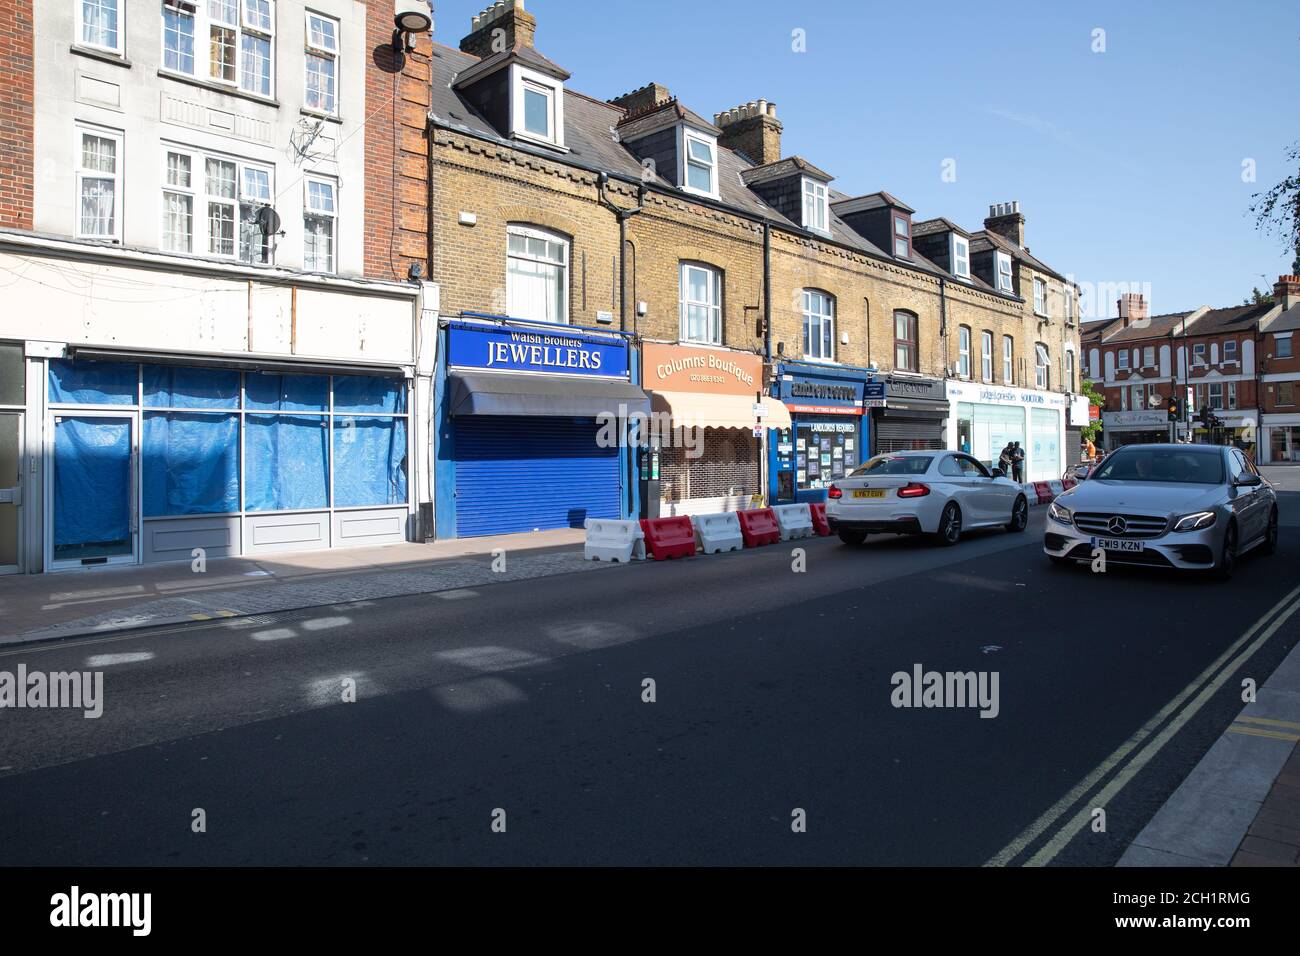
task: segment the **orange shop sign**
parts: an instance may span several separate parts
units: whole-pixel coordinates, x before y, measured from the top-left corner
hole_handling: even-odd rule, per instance
[[[762,387],[762,361],[759,355],[716,348],[646,343],[642,347],[642,388],[658,392],[698,392],[717,394],[754,396]]]

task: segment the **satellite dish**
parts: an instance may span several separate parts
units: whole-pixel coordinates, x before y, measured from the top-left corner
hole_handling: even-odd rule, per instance
[[[281,218],[272,206],[268,204],[260,207],[255,215],[255,221],[262,235],[268,237],[279,233],[281,228]]]

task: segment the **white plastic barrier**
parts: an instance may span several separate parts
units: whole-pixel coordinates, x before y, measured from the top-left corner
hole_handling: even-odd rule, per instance
[[[814,532],[810,507],[806,504],[792,504],[773,507],[783,541],[812,536]]]
[[[584,560],[598,560],[629,563],[634,559],[645,560],[646,554],[643,530],[637,520],[628,521],[590,518],[584,523],[587,534],[584,549]]]
[[[737,514],[733,512],[719,513],[693,516],[692,520],[697,542],[704,554],[713,554],[728,551],[741,551],[745,547]]]
[[[1039,503],[1036,487],[1033,483],[1025,483],[1021,486],[1023,492],[1026,496],[1028,503],[1031,507],[1037,506]]]
[[[1058,480],[1048,482],[1054,496],[1057,497],[1064,493],[1065,489],[1062,481]]]

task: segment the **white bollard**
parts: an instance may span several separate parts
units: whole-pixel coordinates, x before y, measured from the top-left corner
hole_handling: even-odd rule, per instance
[[[587,534],[584,549],[584,560],[596,560],[629,563],[634,559],[646,560],[644,533],[639,522],[588,518],[584,524]]]
[[[777,520],[783,541],[811,536],[815,533],[812,521],[811,508],[806,504],[779,505],[772,508]]]
[[[734,511],[716,514],[698,515],[692,517],[697,542],[704,554],[713,554],[728,551],[740,551],[745,548],[738,518]]]

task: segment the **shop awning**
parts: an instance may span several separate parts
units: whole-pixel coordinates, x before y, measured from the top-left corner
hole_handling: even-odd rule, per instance
[[[649,410],[649,401],[642,389],[624,380],[540,375],[521,375],[498,373],[452,372],[448,378],[450,413],[454,416],[475,415],[594,418],[602,414],[619,416]]]
[[[743,395],[725,395],[694,392],[651,392],[653,411],[672,415],[673,427],[695,427],[750,430],[759,423],[768,428],[787,429],[791,427],[791,418],[784,404],[771,398],[763,399],[764,414],[760,420],[754,413],[755,398]]]

